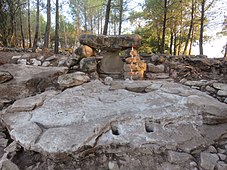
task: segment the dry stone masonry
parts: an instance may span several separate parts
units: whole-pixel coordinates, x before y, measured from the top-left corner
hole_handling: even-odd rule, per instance
[[[95,52],[87,52],[92,50],[97,51],[103,51],[103,57],[100,62],[99,73],[100,73],[104,76],[106,75],[116,78],[123,78],[127,79],[130,78],[135,80],[144,78],[144,73],[146,70],[146,64],[142,61],[141,61],[139,56],[136,51],[136,48],[139,48],[141,43],[141,37],[138,35],[127,35],[115,36],[93,35],[89,35],[85,34],[80,37],[80,43],[83,45],[77,49],[75,52],[81,56],[85,56],[90,57],[91,53],[95,55]],[[123,62],[119,55],[120,51],[124,51],[122,50],[130,51],[130,54],[126,60],[126,62]],[[130,62],[130,58],[135,58],[131,61]]]

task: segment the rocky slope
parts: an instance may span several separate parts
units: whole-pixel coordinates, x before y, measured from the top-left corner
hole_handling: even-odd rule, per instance
[[[219,60],[196,56],[188,58],[184,56],[175,57],[160,55],[151,55],[142,57],[148,65],[145,80],[138,81],[120,80],[113,80],[110,76],[103,80],[99,78],[98,68],[99,58],[95,57],[81,59],[80,57],[72,56],[28,57],[24,54],[19,57],[14,57],[13,62],[18,64],[1,64],[0,69],[0,108],[1,112],[0,145],[0,168],[5,169],[41,170],[60,169],[126,169],[183,170],[227,170],[227,108],[226,63]]]

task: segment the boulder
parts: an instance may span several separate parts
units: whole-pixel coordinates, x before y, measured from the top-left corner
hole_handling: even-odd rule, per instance
[[[100,66],[100,70],[98,70],[102,73],[109,74],[122,74],[123,72],[124,63],[120,58],[118,52],[107,52],[106,54],[105,52],[103,59],[101,61]]]
[[[95,55],[95,51],[90,47],[86,45],[78,47],[75,51],[75,54],[80,56],[83,57],[90,57]]]
[[[171,163],[177,164],[181,164],[186,162],[190,162],[192,159],[193,161],[193,159],[192,155],[191,155],[187,153],[182,153],[174,151],[168,151],[168,161]]]
[[[0,99],[9,100],[11,101],[14,100],[30,96],[44,91],[49,88],[53,88],[56,89],[58,88],[57,79],[59,75],[66,73],[68,69],[64,67],[58,68],[60,67],[41,67],[25,65],[11,64],[7,64],[0,66],[0,70],[2,70],[10,73],[14,78],[10,81],[0,84]]]
[[[208,170],[214,170],[215,167],[219,159],[218,155],[217,154],[213,154],[205,152],[201,152],[200,157],[201,161],[200,165],[203,169]]]
[[[85,73],[81,72],[74,72],[76,73],[65,74],[58,77],[58,82],[60,86],[61,87],[66,88],[80,85],[89,81],[90,81],[90,79]]]
[[[111,51],[117,51],[124,50],[128,48],[132,48],[133,45],[136,48],[140,47],[142,38],[138,35],[137,34],[131,35],[127,35],[111,36],[99,35],[83,34],[79,39],[80,43],[84,45],[90,46],[91,48],[104,50]]]
[[[70,68],[76,65],[77,64],[78,64],[82,57],[78,55],[74,54],[70,55],[66,61],[66,64],[68,68]]]
[[[154,73],[164,73],[165,72],[165,68],[164,65],[160,64],[161,65],[155,65],[151,63],[149,63],[148,66],[148,71]]]
[[[10,80],[14,78],[13,77],[8,71],[0,71],[0,84],[1,84]]]
[[[34,58],[30,59],[31,64],[35,66],[41,66],[42,64],[42,62]]]
[[[88,73],[97,71],[97,63],[96,58],[92,57],[88,57],[90,58],[83,58],[80,62],[80,70],[83,72],[88,72]]]
[[[227,91],[227,84],[219,83],[213,83],[213,87],[216,89],[220,90]]]

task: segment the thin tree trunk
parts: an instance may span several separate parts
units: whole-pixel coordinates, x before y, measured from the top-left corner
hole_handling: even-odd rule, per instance
[[[119,21],[119,33],[117,34],[121,35],[122,23],[123,9],[123,0],[120,0],[120,8]]]
[[[43,50],[48,50],[49,46],[50,32],[51,17],[51,5],[50,0],[47,0],[47,20],[45,33],[44,40],[44,44],[42,50],[45,51]]]
[[[20,26],[21,32],[22,44],[24,50],[25,48],[25,42],[23,30],[22,17],[22,11],[20,6]],[[20,0],[18,1],[20,2]],[[20,4],[21,3],[19,3],[19,4]]]
[[[192,35],[190,41],[189,55],[191,55],[192,47],[192,46],[194,39],[194,24],[192,30]]]
[[[66,31],[66,27],[65,20],[63,20],[63,26],[64,32],[64,36],[65,48],[69,47],[68,46],[68,43]]]
[[[55,33],[55,44],[54,53],[57,54],[58,54],[59,50],[59,2],[60,1],[56,0],[56,18]]]
[[[170,53],[172,56],[173,50],[173,42],[174,38],[173,31],[171,29],[171,33],[170,44]]]
[[[201,13],[200,26],[200,30],[199,45],[199,49],[200,55],[203,55],[203,35],[204,27],[205,13],[205,0],[202,0],[201,5],[201,10],[202,8]]]
[[[172,54],[176,55],[177,53],[177,35],[178,34],[174,33],[174,53]]]
[[[191,17],[190,26],[186,41],[183,53],[184,55],[186,53],[189,42],[191,35],[192,30],[194,21],[194,0],[192,0],[191,4],[192,2],[191,11]]]
[[[85,3],[84,5],[84,24],[85,22],[84,29],[86,33],[88,29],[88,28],[87,24],[88,25],[87,11],[87,8]]]
[[[227,41],[225,47],[224,58],[226,62],[227,60]]]
[[[99,33],[100,29],[99,31],[100,27],[100,11],[98,11],[97,25],[97,33],[99,36],[100,32]]]
[[[164,0],[164,16],[163,23],[162,36],[161,49],[161,53],[164,53],[165,47],[165,39],[166,29],[167,15],[167,0]]]
[[[30,23],[31,25],[30,20],[30,0],[28,0],[28,32],[29,46],[27,47],[31,48],[32,46],[31,33],[31,27]]]
[[[181,5],[181,19],[180,24],[181,22],[180,29],[179,42],[177,54],[180,55],[182,42],[183,26],[183,14],[182,3]]]
[[[39,11],[40,13],[39,8],[39,0],[37,0],[37,4],[35,5],[37,5],[36,20],[36,26],[34,39],[32,52],[33,51],[34,53],[37,47],[38,38],[39,30]]]
[[[107,35],[108,26],[109,20],[110,11],[111,5],[111,0],[108,0],[107,6],[106,9],[105,22],[104,26],[103,35]]]

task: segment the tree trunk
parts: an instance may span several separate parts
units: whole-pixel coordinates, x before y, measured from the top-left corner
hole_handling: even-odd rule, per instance
[[[57,54],[58,54],[59,50],[59,2],[60,1],[56,0],[56,18],[55,33],[55,44],[54,53]]]
[[[86,4],[84,4],[84,30],[86,33],[88,29],[88,25],[87,27],[88,23],[87,10]]]
[[[37,4],[35,5],[37,5],[36,20],[36,26],[34,39],[32,52],[33,51],[34,53],[37,47],[38,38],[39,30],[39,11],[40,13],[39,8],[39,0],[37,0]]]
[[[120,9],[119,13],[120,11],[119,18],[119,35],[121,35],[122,23],[123,9],[123,0],[120,0]]]
[[[177,35],[178,34],[174,33],[174,53],[172,54],[176,55],[177,53]]]
[[[191,55],[192,47],[192,46],[194,39],[194,26],[193,24],[192,31],[192,35],[190,41],[189,55]]]
[[[190,26],[186,41],[183,53],[185,56],[185,52],[186,53],[189,42],[191,35],[192,30],[194,21],[194,0],[192,0],[191,4],[192,2],[191,11],[191,17]]]
[[[68,46],[67,34],[66,29],[66,25],[65,20],[63,20],[63,24],[64,34],[64,38],[65,48],[69,47]]]
[[[22,39],[22,45],[24,50],[25,49],[25,39],[24,39],[24,33],[23,33],[23,24],[22,24],[22,10],[20,5],[20,29],[21,29],[21,39]],[[19,1],[20,2],[20,1]],[[19,4],[20,4],[20,3]]]
[[[205,0],[202,0],[201,5],[201,13],[200,26],[200,30],[199,45],[199,49],[200,55],[203,55],[203,35],[204,27],[205,13]]]
[[[29,46],[27,47],[31,48],[32,46],[31,34],[31,30],[30,19],[30,0],[28,0],[28,32]]]
[[[164,0],[164,16],[163,23],[162,36],[161,49],[161,53],[164,53],[165,47],[165,39],[166,29],[167,15],[167,0]]]
[[[227,63],[227,41],[225,47],[224,58]]]
[[[51,18],[51,5],[50,0],[47,0],[47,20],[44,39],[44,44],[42,50],[45,51],[43,50],[48,50],[49,45],[50,33]]]
[[[172,30],[171,29],[171,33],[170,44],[170,53],[172,56],[173,53],[173,49],[172,51],[173,47],[173,43],[174,35]]]
[[[180,20],[181,18],[180,24],[181,22],[180,29],[179,42],[178,48],[177,55],[180,55],[182,42],[183,26],[183,14],[182,3],[181,5],[181,9],[180,7],[181,11],[181,16]]]
[[[103,35],[107,35],[108,26],[109,20],[110,11],[111,5],[111,0],[108,0],[108,2],[106,8],[105,22],[104,26]]]

